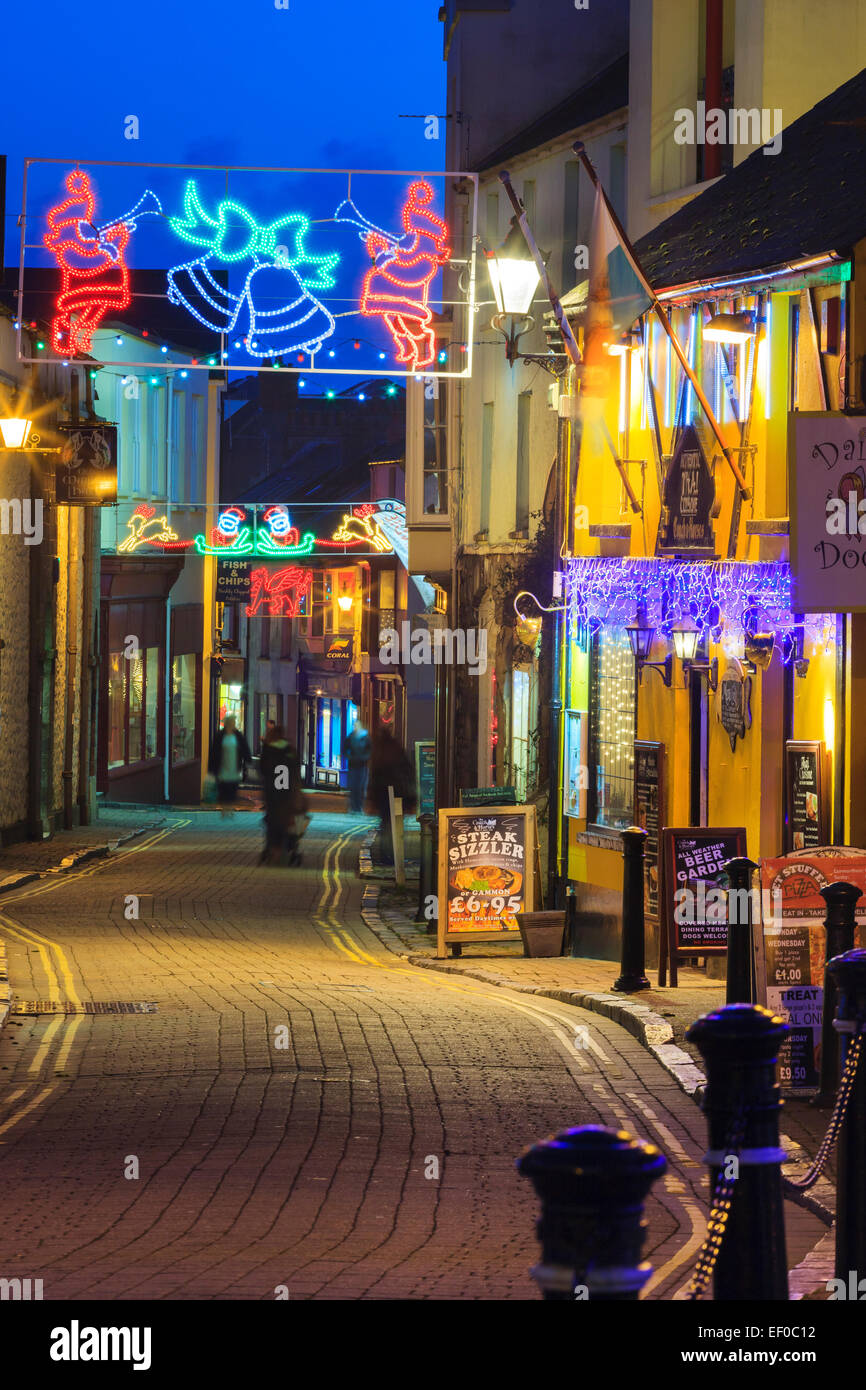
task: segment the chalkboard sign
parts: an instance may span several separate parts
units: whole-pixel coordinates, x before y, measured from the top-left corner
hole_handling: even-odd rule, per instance
[[[468,788],[460,789],[460,806],[511,805],[517,805],[516,789],[512,786]]]
[[[825,845],[829,839],[828,810],[825,793],[825,751],[823,741],[787,741],[785,747],[785,771],[787,795],[786,838],[786,851],[813,850]]]
[[[705,956],[725,953],[727,949],[727,914],[715,890],[719,888],[718,876],[722,865],[728,860],[746,855],[746,828],[693,827],[665,827],[662,832],[663,888],[662,924],[659,969],[659,986],[666,983],[666,964],[670,962],[671,986],[677,986],[677,964],[685,956]],[[685,895],[678,897],[679,890],[686,890]]]
[[[644,875],[644,902],[645,916],[658,920],[661,867],[660,860],[660,833],[665,813],[664,767],[665,759],[665,747],[661,742],[634,741],[634,792],[635,824],[646,831]]]
[[[435,810],[435,778],[436,768],[435,741],[415,741],[416,783],[418,791],[418,805],[417,814],[433,814]]]

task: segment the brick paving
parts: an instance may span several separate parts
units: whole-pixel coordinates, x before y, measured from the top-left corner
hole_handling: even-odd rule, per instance
[[[523,1146],[572,1123],[619,1124],[662,1145],[671,1166],[649,1200],[647,1254],[656,1269],[648,1297],[670,1299],[682,1292],[705,1228],[704,1125],[699,1110],[652,1054],[611,1019],[554,1000],[413,967],[383,944],[360,917],[363,884],[354,875],[364,823],[318,814],[304,843],[303,869],[259,868],[260,828],[253,816],[172,815],[162,828],[79,870],[24,887],[0,899],[0,922],[14,998],[151,1003],[156,1012],[11,1018],[0,1034],[0,1190],[8,1194],[0,1227],[0,1276],[43,1278],[45,1299],[270,1299],[284,1286],[292,1299],[536,1299],[528,1269],[537,1259],[534,1194],[513,1168]],[[804,1260],[825,1229],[812,1214],[794,1208],[788,1224],[789,1264]]]

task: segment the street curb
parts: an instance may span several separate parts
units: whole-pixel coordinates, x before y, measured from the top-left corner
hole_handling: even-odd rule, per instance
[[[443,960],[417,955],[407,949],[398,934],[391,929],[377,908],[381,884],[367,882],[362,898],[361,917],[387,948],[402,956],[413,966],[470,977],[493,986],[546,997],[600,1014],[629,1032],[655,1057],[684,1093],[700,1106],[706,1086],[706,1077],[690,1056],[672,1041],[673,1031],[669,1024],[647,1006],[605,993],[522,985],[483,969],[464,969]],[[793,1192],[786,1189],[784,1197],[809,1211],[830,1227],[835,1223],[835,1212],[813,1192]],[[816,1186],[827,1197],[836,1191],[828,1180],[822,1178]]]

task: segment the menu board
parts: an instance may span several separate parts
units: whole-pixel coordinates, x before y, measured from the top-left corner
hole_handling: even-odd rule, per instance
[[[664,768],[665,748],[661,742],[634,741],[634,795],[635,823],[646,831],[644,871],[644,904],[645,916],[657,919],[659,914],[660,875],[660,831],[665,812]]]
[[[827,843],[829,838],[828,811],[825,792],[825,747],[822,741],[787,741],[785,745],[785,771],[787,795],[786,836],[786,848],[790,851],[814,850]]]
[[[677,963],[687,955],[703,956],[724,953],[727,949],[727,919],[725,911],[719,909],[718,894],[711,891],[720,887],[717,880],[723,864],[730,859],[746,856],[746,828],[692,827],[667,827],[662,830],[663,903],[660,938],[659,985],[665,985],[666,966],[669,959],[672,986],[677,986]],[[676,897],[682,890],[686,891],[686,898]]]
[[[435,810],[435,798],[436,746],[434,741],[415,741],[416,783],[418,791],[418,803],[417,814],[433,814]]]
[[[862,889],[864,895],[858,902],[855,913],[858,926],[857,945],[866,945],[866,855],[825,854],[804,854],[761,861],[762,904],[762,936],[766,985],[760,1002],[787,1019],[793,1029],[783,1042],[779,1053],[779,1078],[782,1088],[796,1090],[816,1089],[820,1083],[820,1052],[823,1009],[823,986],[826,945],[824,922],[827,908],[820,890],[832,882],[847,881]]]
[[[449,809],[439,811],[438,936],[438,955],[444,958],[448,944],[501,939],[504,934],[519,932],[515,914],[534,910],[535,806],[496,806],[473,811]]]

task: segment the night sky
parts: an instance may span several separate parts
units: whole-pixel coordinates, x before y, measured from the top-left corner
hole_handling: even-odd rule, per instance
[[[24,158],[62,158],[58,166],[32,166],[28,202],[28,242],[39,242],[44,211],[62,196],[63,178],[73,161],[97,161],[436,171],[444,166],[445,122],[440,123],[440,140],[425,139],[424,119],[400,119],[401,113],[444,115],[445,68],[436,0],[369,6],[353,0],[289,0],[289,10],[277,10],[271,0],[157,0],[82,11],[53,0],[38,6],[39,42],[34,46],[35,10],[18,6],[4,18],[4,50],[14,56],[21,81],[4,83],[0,98],[0,149],[8,155],[5,264],[17,265]],[[345,191],[337,181],[338,199],[295,178],[237,176],[226,190],[219,175],[202,175],[202,188],[214,201],[229,191],[264,221],[295,209],[316,219],[330,215]],[[99,188],[98,222],[122,214],[148,185],[156,188],[167,214],[179,212],[185,176],[181,170],[155,172],[91,167]],[[166,226],[153,220],[140,223],[129,264],[163,266],[189,255],[173,255]],[[381,181],[366,185],[363,213],[379,224],[394,227],[407,180]],[[315,250],[340,250],[342,266],[354,275],[358,236],[327,227],[314,229]],[[52,264],[41,250],[27,250],[25,264]],[[138,117],[139,139],[124,137],[127,117]]]

